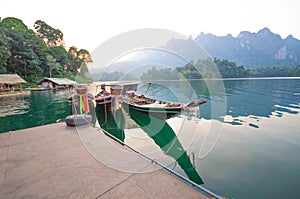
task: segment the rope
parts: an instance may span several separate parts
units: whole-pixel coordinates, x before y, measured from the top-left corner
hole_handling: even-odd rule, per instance
[[[148,91],[151,85],[151,84],[150,82],[145,93],[145,96]]]

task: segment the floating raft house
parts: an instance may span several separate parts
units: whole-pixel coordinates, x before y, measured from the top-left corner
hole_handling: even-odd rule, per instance
[[[18,84],[25,83],[27,82],[18,75],[16,74],[0,74],[0,94],[2,95],[6,95],[14,93],[15,94],[18,92],[22,92],[22,88],[21,85],[17,86],[16,85]]]
[[[42,86],[42,88],[47,89],[52,89],[69,88],[73,88],[77,82],[71,80],[66,78],[44,78],[37,83],[37,84]]]

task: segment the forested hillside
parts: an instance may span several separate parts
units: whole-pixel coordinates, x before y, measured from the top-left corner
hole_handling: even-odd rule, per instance
[[[79,49],[73,45],[67,50],[63,37],[63,33],[58,29],[52,27],[45,22],[38,19],[34,24],[32,29],[28,28],[20,19],[9,17],[0,21],[0,74],[18,74],[28,82],[35,83],[43,77],[66,77],[74,80],[79,70],[83,76],[88,69],[86,64],[92,61],[90,53],[84,49]]]
[[[183,78],[191,80],[194,79],[200,79],[223,78],[238,78],[261,77],[300,77],[300,66],[288,67],[264,67],[253,69],[248,69],[238,65],[234,62],[229,61],[225,59],[207,58],[206,59],[198,60],[198,62],[194,63],[192,61],[188,63],[183,67],[178,67],[175,69],[168,68],[166,69],[159,69],[153,65],[152,69],[144,73],[141,77],[141,81],[160,80],[179,80]],[[211,68],[215,68],[219,74],[215,74]]]

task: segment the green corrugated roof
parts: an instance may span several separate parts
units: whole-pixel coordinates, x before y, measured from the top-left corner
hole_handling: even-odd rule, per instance
[[[71,80],[66,78],[45,78],[41,80],[37,83],[40,84],[45,81],[50,81],[58,85],[70,85],[77,84],[77,82]]]

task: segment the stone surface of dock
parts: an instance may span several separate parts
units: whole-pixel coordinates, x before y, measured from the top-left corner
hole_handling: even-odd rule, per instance
[[[58,123],[38,127],[0,134],[0,198],[207,198],[206,196],[155,165],[107,137],[100,131],[89,126],[76,127],[69,127],[64,123]],[[122,160],[119,158],[121,153]]]

